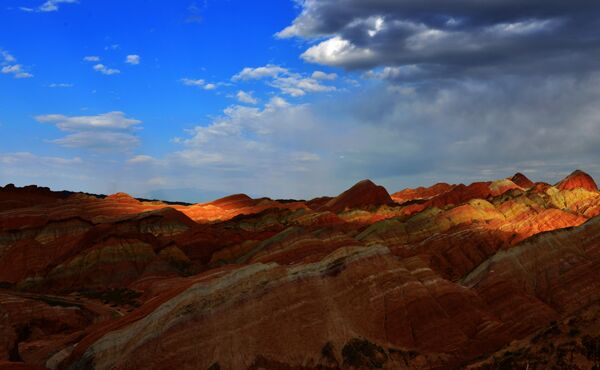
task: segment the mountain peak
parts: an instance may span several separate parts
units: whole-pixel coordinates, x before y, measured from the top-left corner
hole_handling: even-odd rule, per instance
[[[323,207],[331,211],[340,212],[347,208],[357,208],[369,206],[377,206],[394,203],[386,189],[382,186],[377,185],[370,180],[366,179],[361,181],[360,181],[336,197],[327,202]]]
[[[518,172],[510,178],[511,181],[517,185],[523,188],[530,188],[534,186],[534,182],[530,180],[530,179],[520,172]]]
[[[569,175],[555,185],[559,190],[570,190],[578,188],[583,188],[589,191],[598,191],[597,185],[592,177],[588,174],[578,169],[574,171]]]

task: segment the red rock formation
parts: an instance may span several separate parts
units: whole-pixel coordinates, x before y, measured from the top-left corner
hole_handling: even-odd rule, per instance
[[[518,172],[510,178],[511,181],[517,185],[525,189],[530,188],[534,186],[534,182],[533,182],[523,174],[519,172]]]
[[[388,348],[441,352],[459,347],[464,355],[482,349],[494,348],[507,339],[501,324],[485,312],[485,306],[470,292],[440,278],[419,259],[408,259],[401,262],[391,256],[384,247],[376,248],[343,248],[317,263],[287,268],[270,265],[253,265],[228,272],[221,276],[199,277],[195,283],[168,300],[178,304],[158,306],[153,304],[151,313],[134,321],[124,318],[102,334],[84,339],[72,355],[76,365],[86,362],[100,369],[115,365],[119,368],[163,368],[168,365],[180,368],[207,368],[216,363],[225,368],[249,368],[259,357],[289,366],[301,366],[306,363],[323,364],[322,349],[328,345],[332,347],[330,360],[340,364],[354,360],[348,346],[359,338],[369,338],[368,343],[382,350],[383,361],[394,367]],[[444,361],[457,363],[457,355],[449,355]],[[437,335],[442,330],[445,336]]]
[[[591,176],[584,172],[580,170],[576,170],[569,175],[564,179],[555,185],[558,189],[563,190],[572,190],[578,188],[582,188],[589,191],[598,191],[597,185]]]
[[[369,180],[362,180],[336,197],[330,200],[322,206],[322,209],[328,210],[334,212],[340,212],[346,209],[367,207],[374,206],[388,205],[393,203],[393,201],[384,187],[375,184]]]
[[[255,205],[255,201],[251,198],[245,194],[235,194],[237,195],[232,195],[207,203],[224,209],[240,208],[249,207]]]
[[[430,199],[430,198],[444,193],[454,188],[456,185],[450,185],[446,183],[439,183],[428,187],[420,187],[413,189],[406,189],[395,193],[391,195],[393,200],[398,203],[404,203],[409,201]]]
[[[67,192],[52,192],[49,188],[39,187],[34,185],[22,187],[23,188],[16,187],[12,184],[8,184],[5,186],[0,188],[0,211],[25,207],[41,204],[50,203],[66,198],[71,194]]]
[[[476,269],[463,279],[463,284],[476,290],[490,305],[496,315],[509,323],[515,333],[522,335],[528,334],[543,323],[547,323],[563,314],[571,314],[587,304],[600,299],[600,280],[597,273],[597,267],[600,263],[600,217],[596,217],[578,228],[560,230],[539,234],[527,240],[518,246],[506,251],[501,251],[480,265]],[[515,314],[515,307],[520,311]]]
[[[205,368],[360,369],[374,367],[401,369],[455,368],[516,341],[523,341],[551,322],[573,317],[599,299],[600,236],[600,194],[586,176],[576,173],[555,187],[541,183],[532,184],[518,174],[509,179],[461,185],[438,184],[428,188],[407,189],[390,197],[385,189],[365,180],[334,198],[325,197],[306,201],[280,201],[237,194],[204,204],[178,205],[141,201],[120,192],[103,198],[80,194],[65,194],[30,188],[26,191],[40,194],[36,201],[11,204],[0,212],[0,288],[0,348],[0,366],[45,366],[55,369],[80,368]]]

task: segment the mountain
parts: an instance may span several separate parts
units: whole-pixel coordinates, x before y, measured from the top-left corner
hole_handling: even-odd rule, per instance
[[[427,369],[590,368],[598,364],[600,337],[600,194],[593,179],[579,170],[555,185],[533,182],[520,173],[508,179],[452,185],[442,184],[390,193],[367,179],[336,196],[305,201],[258,198],[237,194],[204,203],[186,204],[136,199],[124,193],[101,196],[68,192],[54,192],[47,188],[6,186],[0,189],[0,369],[174,369]]]
[[[594,180],[591,176],[584,172],[580,170],[576,170],[569,175],[565,178],[555,185],[558,189],[563,190],[572,190],[578,188],[582,188],[589,191],[597,191],[598,188]]]
[[[320,208],[336,212],[342,211],[346,209],[370,207],[371,206],[379,206],[393,203],[392,199],[385,188],[377,185],[369,180],[362,180],[336,197],[330,200]]]
[[[510,178],[511,181],[517,185],[523,188],[530,188],[532,187],[536,184],[528,178],[523,174],[519,172],[518,172]]]

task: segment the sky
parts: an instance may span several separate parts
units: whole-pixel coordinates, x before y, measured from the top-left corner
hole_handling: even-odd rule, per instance
[[[0,6],[0,184],[35,184],[60,189],[108,194],[123,191],[139,197],[198,202],[234,193],[294,199],[336,194],[367,177],[392,191],[439,182],[457,183],[506,178],[519,171],[538,181],[556,182],[578,167],[600,180],[600,3],[596,0],[267,0],[256,1],[238,0],[159,1],[155,0],[3,0]]]

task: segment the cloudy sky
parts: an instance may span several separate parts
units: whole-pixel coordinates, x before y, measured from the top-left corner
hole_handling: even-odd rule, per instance
[[[578,167],[600,179],[600,6],[599,0],[281,0],[115,1],[67,0],[3,0],[0,6],[0,183],[36,184],[64,189],[103,193],[125,191],[135,195],[175,200],[200,201],[240,191],[255,196],[306,198],[339,192],[360,180],[368,177],[394,191],[411,186],[501,178],[520,170],[533,179],[554,182]]]

